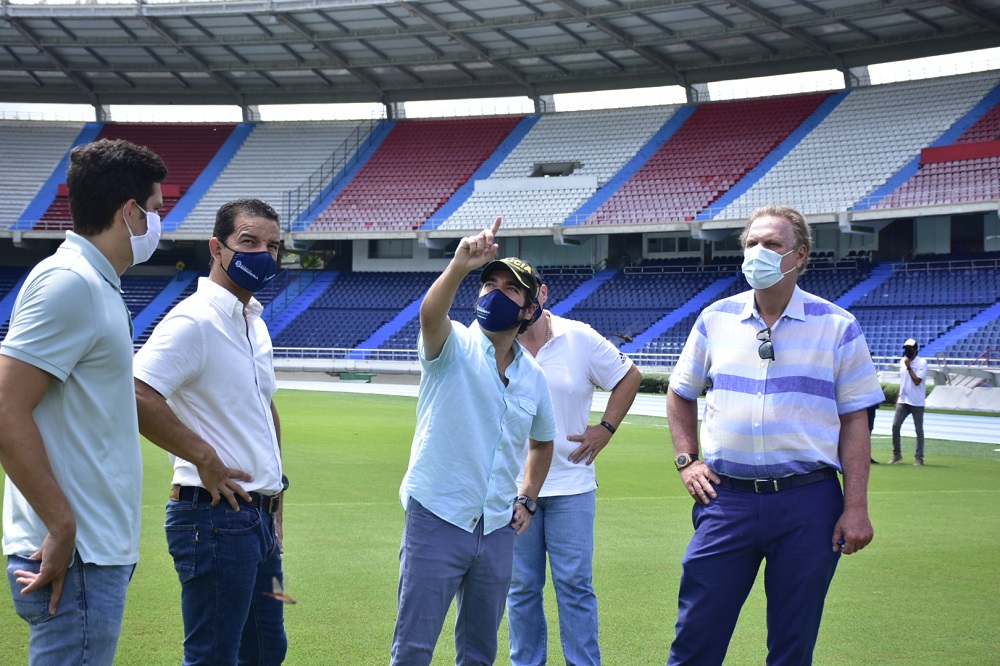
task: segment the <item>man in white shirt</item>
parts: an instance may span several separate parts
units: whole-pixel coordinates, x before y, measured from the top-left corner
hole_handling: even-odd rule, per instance
[[[517,339],[540,365],[548,381],[558,429],[552,463],[538,499],[533,528],[515,540],[513,577],[507,599],[511,664],[517,666],[547,664],[547,625],[542,602],[546,575],[547,554],[558,607],[561,642],[566,663],[581,666],[601,663],[598,635],[598,605],[592,582],[593,541],[597,484],[594,460],[609,442],[630,408],[643,377],[632,361],[587,324],[557,316],[543,308],[548,300],[548,286],[542,283],[537,298],[539,318]],[[588,425],[594,392],[597,387],[612,391],[599,424]],[[538,283],[543,279],[532,269]]]
[[[130,315],[122,298],[120,276],[131,265],[146,261],[157,247],[160,227],[158,211],[163,204],[161,184],[168,172],[162,159],[147,149],[122,140],[102,140],[72,149],[67,180],[73,227],[55,253],[38,264],[27,277],[15,303],[8,334],[0,347],[0,462],[6,472],[3,524],[3,550],[8,559],[8,575],[15,612],[30,625],[29,660],[30,664],[112,664],[122,625],[127,587],[139,557],[142,465],[131,373],[133,347]]]
[[[208,278],[200,278],[197,291],[170,311],[135,357],[134,370],[140,432],[171,455],[175,473],[165,523],[168,547],[181,583],[181,607],[185,630],[183,664],[280,664],[287,651],[282,602],[275,594],[274,580],[283,581],[281,553],[281,494],[288,484],[282,473],[279,416],[272,400],[276,388],[270,335],[260,316],[264,308],[252,295],[267,285],[276,273],[280,238],[279,214],[268,204],[258,199],[239,199],[220,207],[209,247],[213,261]]]
[[[918,355],[919,347],[914,338],[904,341],[904,354],[900,362],[900,378],[899,391],[892,428],[893,455],[888,464],[896,464],[902,461],[901,450],[901,427],[907,416],[912,414],[916,437],[915,466],[924,466],[924,439],[923,420],[926,397],[926,387],[924,383],[927,372],[927,361]]]

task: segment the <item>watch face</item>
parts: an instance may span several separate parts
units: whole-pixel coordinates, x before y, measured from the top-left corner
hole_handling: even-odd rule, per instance
[[[678,469],[682,468],[689,464],[690,461],[688,456],[685,454],[681,454],[675,458],[675,463]]]
[[[516,498],[516,502],[522,504],[528,512],[529,514],[534,515],[537,509],[537,502],[531,498],[527,496],[519,496]]]

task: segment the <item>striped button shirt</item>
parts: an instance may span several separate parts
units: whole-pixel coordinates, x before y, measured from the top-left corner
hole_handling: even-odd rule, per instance
[[[706,410],[702,421],[700,437],[703,460],[717,473],[739,478],[779,478],[831,466],[842,471],[838,453],[841,415],[861,410],[884,399],[865,338],[856,319],[843,309],[796,287],[784,313],[770,330],[775,360],[760,359],[757,333],[766,327],[756,308],[752,290],[709,305],[698,317],[670,380],[670,387],[681,397],[694,401],[707,386]]]

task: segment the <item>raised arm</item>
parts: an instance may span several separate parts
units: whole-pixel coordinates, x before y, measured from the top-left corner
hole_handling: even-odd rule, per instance
[[[443,272],[434,282],[425,296],[420,309],[420,323],[425,357],[430,361],[438,357],[450,333],[451,328],[448,314],[462,281],[470,271],[484,265],[495,257],[498,247],[494,240],[501,224],[501,218],[497,217],[490,229],[485,229],[477,235],[461,239],[453,257]]]

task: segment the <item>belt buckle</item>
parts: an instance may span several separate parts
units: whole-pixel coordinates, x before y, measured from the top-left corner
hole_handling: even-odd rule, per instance
[[[760,494],[774,492],[779,492],[778,479],[754,479],[754,488],[756,493]],[[773,488],[768,485],[771,484]]]

